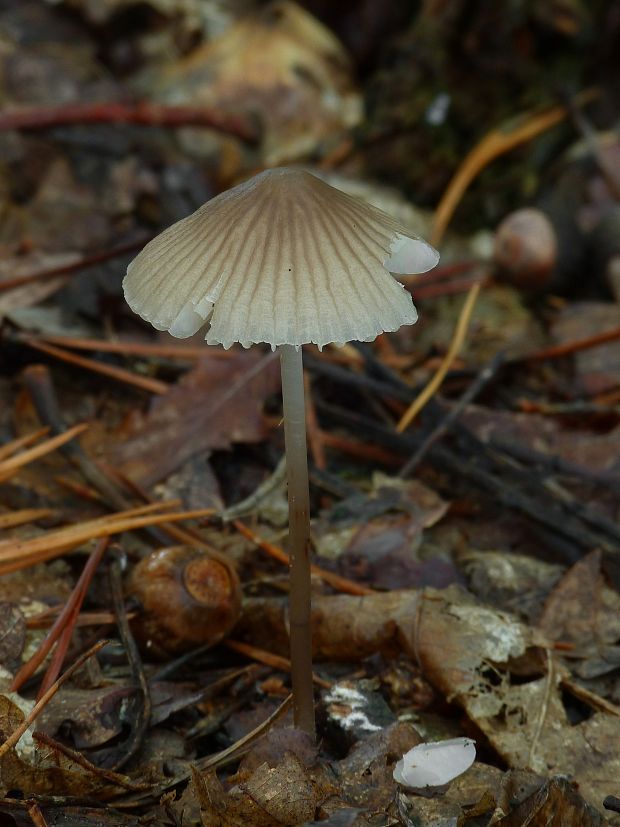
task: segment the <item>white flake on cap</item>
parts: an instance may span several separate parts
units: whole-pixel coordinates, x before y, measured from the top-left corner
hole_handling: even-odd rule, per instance
[[[230,347],[235,341],[247,346],[257,343],[302,345],[374,339],[378,334],[416,321],[417,315],[410,295],[389,272],[408,273],[425,272],[436,264],[439,256],[427,242],[417,239],[389,215],[332,187],[305,171],[285,168],[269,170],[219,195],[151,241],[129,266],[123,285],[127,302],[133,310],[156,327],[182,339],[193,334],[210,321],[206,342]]]
[[[457,738],[450,740],[420,744],[408,751],[396,765],[393,772],[394,779],[400,784],[413,790],[425,791],[431,788],[438,788],[442,787],[463,773],[473,764],[476,755],[475,742],[467,738]]]

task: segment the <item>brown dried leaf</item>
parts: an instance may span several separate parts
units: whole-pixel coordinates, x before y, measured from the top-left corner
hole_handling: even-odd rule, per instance
[[[602,823],[601,815],[588,805],[565,778],[555,778],[549,780],[538,790],[521,803],[509,814],[494,823],[495,827],[549,827],[599,827]]]
[[[542,632],[550,639],[572,644],[569,663],[577,674],[584,678],[596,677],[617,669],[620,664],[620,649],[617,644],[620,639],[620,595],[606,585],[601,569],[602,555],[599,550],[595,550],[571,567],[549,595],[538,625]],[[578,658],[577,664],[573,663],[574,658]]]
[[[413,590],[371,594],[360,598],[348,595],[318,596],[313,601],[312,613],[314,658],[318,660],[334,660],[355,661],[379,652],[388,657],[396,657],[404,651],[413,657],[411,639],[421,592]],[[247,599],[244,605],[244,613],[235,631],[235,635],[259,647],[285,655],[289,652],[288,628],[285,602],[278,599]]]
[[[555,585],[562,577],[564,570],[562,566],[537,559],[528,555],[498,550],[479,550],[469,547],[457,548],[455,554],[459,567],[466,575],[468,588],[484,603],[512,612],[521,619],[531,622],[541,616],[543,604]]]
[[[234,442],[250,442],[260,440],[265,434],[261,413],[265,397],[277,389],[279,382],[276,354],[263,355],[259,350],[254,350],[237,353],[225,360],[206,358],[184,376],[170,392],[155,401],[149,413],[134,423],[127,439],[118,445],[118,433],[109,446],[109,462],[120,466],[123,473],[143,485],[149,486],[168,476],[193,455],[212,449],[228,448]]]
[[[337,558],[338,573],[347,578],[381,589],[402,589],[428,585],[441,587],[461,579],[450,559],[424,558],[418,554],[424,530],[434,525],[444,517],[449,504],[434,491],[417,480],[407,481],[376,473],[372,477],[372,491],[367,495],[357,495],[338,503],[320,522],[315,534],[318,554],[330,558]]]
[[[94,795],[104,800],[134,786],[124,776],[99,769],[80,756],[78,760],[72,760],[68,752],[58,750],[48,745],[39,745],[27,741],[27,735],[13,748],[0,758],[0,795],[5,795],[10,791],[18,790],[26,797],[33,795],[69,795],[82,797]],[[7,695],[0,695],[0,733],[3,740],[13,733],[24,720],[24,713]]]
[[[434,798],[408,794],[399,788],[397,795],[397,805],[399,813],[404,817],[405,823],[425,825],[425,827],[444,827],[444,825],[459,825],[481,816],[487,816],[494,811],[503,775],[499,769],[491,766],[475,763],[468,771],[454,780],[445,793]],[[488,823],[484,819],[481,823]]]
[[[257,767],[246,782],[234,787],[227,794],[213,771],[202,777],[194,770],[193,777],[194,789],[200,803],[200,814],[203,827],[244,827],[249,824],[259,827],[279,827],[296,825],[313,819],[320,798],[306,769],[298,758],[291,752],[284,752],[279,764],[274,767],[264,763]]]

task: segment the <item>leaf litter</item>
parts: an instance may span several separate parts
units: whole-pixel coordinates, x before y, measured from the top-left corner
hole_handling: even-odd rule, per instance
[[[619,401],[615,150],[606,115],[591,107],[592,92],[559,103],[548,84],[548,60],[562,65],[574,88],[586,88],[597,68],[583,44],[595,37],[601,62],[613,30],[601,2],[587,10],[544,3],[533,15],[517,2],[497,28],[484,4],[468,18],[469,46],[453,49],[460,2],[443,11],[432,2],[409,14],[390,1],[372,15],[307,3],[145,3],[24,0],[0,5],[1,49],[0,280],[0,731],[0,811],[16,824],[203,825],[593,825],[617,823],[620,717],[618,597],[620,536]],[[420,309],[420,323],[367,345],[330,348],[306,361],[311,407],[314,680],[321,738],[318,750],[290,725],[286,537],[278,466],[283,449],[276,357],[263,350],[222,352],[153,335],[125,308],[119,287],[129,256],[150,236],[253,170],[278,163],[307,164],[327,179],[389,208],[416,231],[433,232],[444,256],[437,274],[406,280]],[[508,282],[493,262],[493,228],[524,204],[545,213],[557,244],[546,275],[513,267]],[[395,784],[393,770],[412,747],[457,739],[475,740],[478,760],[463,774],[429,798]],[[156,645],[142,589],[153,590],[159,610],[208,629],[202,646],[190,632]],[[231,631],[214,609],[222,592],[239,594],[240,618]],[[170,592],[145,562],[182,546],[194,556],[171,555]],[[218,594],[212,600],[191,572],[195,555]],[[487,37],[492,29],[505,54],[515,54],[516,75]],[[479,73],[484,65],[490,92],[482,101]]]

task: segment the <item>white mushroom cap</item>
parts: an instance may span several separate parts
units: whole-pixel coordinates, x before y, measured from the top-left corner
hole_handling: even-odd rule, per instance
[[[123,285],[127,302],[133,310],[157,328],[180,338],[191,336],[210,321],[206,342],[230,347],[235,341],[247,346],[258,343],[302,345],[374,339],[378,334],[416,321],[417,315],[410,294],[389,273],[422,273],[435,266],[440,256],[427,242],[414,237],[389,215],[332,187],[303,170],[282,168],[266,171],[209,201],[193,214],[175,224],[151,241],[129,266]]]
[[[396,765],[393,772],[393,777],[398,783],[411,789],[423,791],[429,789],[442,787],[464,772],[473,764],[476,755],[475,742],[465,737],[437,742],[421,743],[408,751]]]

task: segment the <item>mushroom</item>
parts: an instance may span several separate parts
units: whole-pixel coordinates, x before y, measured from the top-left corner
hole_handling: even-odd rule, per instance
[[[310,616],[309,502],[302,358],[301,345],[373,340],[378,334],[416,322],[417,315],[410,295],[390,273],[424,273],[436,265],[438,252],[385,213],[334,188],[306,171],[292,168],[270,169],[213,198],[191,215],[168,228],[148,244],[129,266],[123,285],[129,307],[157,328],[180,338],[191,336],[208,323],[206,342],[225,346],[264,343],[280,349],[289,506],[289,548],[291,561],[289,607],[294,724],[314,735]]]

